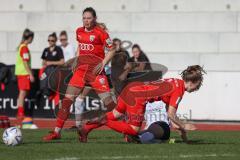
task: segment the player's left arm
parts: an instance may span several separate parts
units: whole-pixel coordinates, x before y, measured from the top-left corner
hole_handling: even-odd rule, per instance
[[[115,46],[112,46],[106,54],[106,55],[102,62],[103,66],[104,66],[109,63],[114,56],[115,54],[115,50],[116,52]]]
[[[101,40],[105,48],[106,47],[108,50],[106,54],[105,59],[104,57],[102,64],[103,62],[103,66],[104,66],[109,63],[114,56],[115,54],[116,48],[114,44],[113,46],[113,43],[107,32],[103,32],[101,35]]]
[[[100,62],[99,66],[98,64],[94,70],[95,75],[96,74],[100,74],[103,70],[106,64],[107,65],[109,63],[114,56],[116,52],[116,47],[114,46],[112,41],[107,33],[106,32],[102,34],[101,37],[100,37],[104,47],[106,47],[108,50],[105,57],[102,62],[101,64]]]

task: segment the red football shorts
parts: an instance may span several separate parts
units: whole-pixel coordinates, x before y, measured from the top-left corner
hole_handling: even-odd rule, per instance
[[[90,85],[98,94],[101,93],[110,92],[110,88],[108,82],[108,80],[105,74],[95,75],[92,72],[92,70],[89,70],[87,66],[82,65],[81,68],[77,69],[74,73],[69,83],[69,85],[80,88],[82,88],[87,85]]]
[[[31,84],[29,75],[20,75],[22,76],[17,76],[18,88],[20,90],[25,90],[29,91],[30,90],[30,86]]]
[[[131,106],[126,103],[120,96],[118,99],[118,103],[116,109],[119,112],[126,115],[126,122],[131,125],[138,126],[136,127],[141,127],[142,123],[144,119],[145,107],[145,100],[143,99],[137,99],[136,102],[135,106]]]

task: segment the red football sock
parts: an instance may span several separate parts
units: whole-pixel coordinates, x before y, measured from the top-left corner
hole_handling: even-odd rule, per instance
[[[67,120],[70,113],[70,108],[73,102],[72,100],[66,97],[62,100],[62,106],[58,113],[57,118],[57,122],[56,127],[61,128],[63,128],[65,121]]]
[[[84,126],[86,130],[90,131],[89,132],[94,129],[97,128],[98,128],[104,125],[104,123],[98,122],[100,123],[87,124]],[[102,120],[105,121],[107,119],[108,120],[116,120],[115,116],[114,116],[113,112],[110,112],[106,113],[106,119],[104,119]]]
[[[56,125],[56,127],[61,128],[63,128],[65,121],[65,120],[60,119],[62,118],[57,118]]]
[[[121,121],[114,121],[110,120],[108,121],[107,121],[106,125],[110,128],[116,131],[124,134],[133,135],[137,135],[137,131],[134,130],[131,126],[131,125],[125,122]]]
[[[5,85],[2,83],[0,83],[1,89],[3,92],[5,89]]]
[[[103,124],[97,123],[93,124],[88,124],[84,125],[84,128],[90,132],[92,130],[96,128],[98,128],[102,126],[103,126]]]
[[[17,115],[20,116],[24,116],[24,107],[22,106],[18,106],[18,110]]]

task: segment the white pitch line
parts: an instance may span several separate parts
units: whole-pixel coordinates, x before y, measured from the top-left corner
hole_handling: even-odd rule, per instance
[[[138,155],[134,156],[111,156],[93,157],[66,157],[51,159],[46,159],[49,160],[113,160],[130,159],[170,159],[168,158],[177,159],[181,159],[198,158],[216,157],[234,157],[237,155],[233,154],[218,154],[212,153],[214,154],[190,154],[174,156],[163,156],[165,155],[159,156],[142,156]]]

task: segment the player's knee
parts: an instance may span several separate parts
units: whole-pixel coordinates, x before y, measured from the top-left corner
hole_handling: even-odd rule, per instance
[[[145,144],[149,143],[153,143],[154,139],[154,135],[150,132],[146,132],[144,133],[139,135],[139,136],[141,143]]]
[[[81,94],[77,97],[80,99],[84,99],[85,97],[85,95]]]
[[[65,97],[73,101],[74,99],[74,95],[68,94],[67,93]]]

